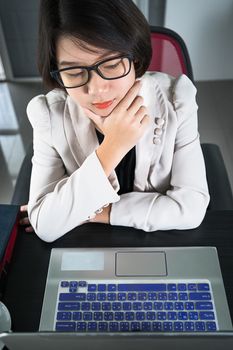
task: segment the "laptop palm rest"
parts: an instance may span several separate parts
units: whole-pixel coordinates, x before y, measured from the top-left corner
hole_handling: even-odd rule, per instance
[[[116,255],[116,276],[167,276],[167,270],[166,257],[165,252],[117,252]]]

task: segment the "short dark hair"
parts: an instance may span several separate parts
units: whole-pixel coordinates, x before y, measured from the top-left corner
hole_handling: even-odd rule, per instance
[[[42,76],[45,86],[49,88],[61,88],[59,84],[50,76],[50,71],[57,68],[56,61],[56,43],[59,37],[69,35],[74,36],[77,40],[96,47],[119,52],[123,54],[130,54],[134,57],[134,62],[136,77],[140,77],[144,74],[148,67],[151,59],[152,51],[150,37],[150,30],[148,22],[132,0],[41,0],[39,20],[38,66],[39,71]]]

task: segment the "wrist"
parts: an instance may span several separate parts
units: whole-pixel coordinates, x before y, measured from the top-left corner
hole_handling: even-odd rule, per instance
[[[110,175],[113,170],[114,170],[126,153],[126,152],[117,145],[110,141],[104,139],[104,140],[98,148],[97,147],[96,153],[99,160],[105,172],[107,177]]]

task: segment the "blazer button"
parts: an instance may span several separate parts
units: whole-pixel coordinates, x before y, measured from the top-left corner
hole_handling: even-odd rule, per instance
[[[98,214],[102,212],[103,210],[103,208],[101,208],[97,210],[96,209],[95,213]]]
[[[96,214],[93,214],[88,216],[88,220],[90,220],[96,217]]]
[[[154,137],[153,139],[153,143],[157,145],[161,143],[161,140],[158,138]]]
[[[161,128],[162,127],[164,123],[164,119],[162,118],[155,118],[155,122],[158,126],[159,127]]]
[[[158,128],[157,127],[154,131],[154,134],[160,136],[162,134],[162,130]]]

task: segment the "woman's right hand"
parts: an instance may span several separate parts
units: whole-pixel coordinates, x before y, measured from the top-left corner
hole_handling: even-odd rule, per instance
[[[135,146],[145,131],[150,121],[146,107],[143,104],[143,98],[138,94],[142,84],[137,80],[124,97],[113,110],[108,117],[101,117],[89,110],[85,109],[87,115],[103,133],[105,137],[103,142],[104,142],[119,151],[125,155],[131,148]]]
[[[30,223],[28,216],[28,211],[27,213],[28,207],[25,203],[25,205],[21,205],[20,210],[21,213],[20,218],[19,224],[23,226],[25,226],[25,231],[28,232],[34,232],[34,230]]]

